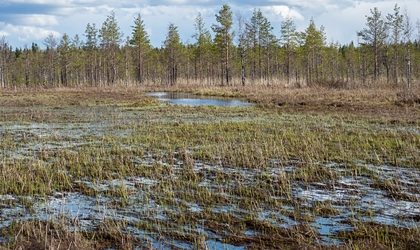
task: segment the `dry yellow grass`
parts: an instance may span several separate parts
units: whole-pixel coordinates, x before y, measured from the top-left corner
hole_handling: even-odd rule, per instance
[[[185,83],[181,83],[175,86],[145,85],[140,86],[130,85],[121,85],[103,88],[68,88],[3,90],[0,94],[0,106],[33,106],[52,103],[76,105],[92,103],[106,103],[114,101],[151,101],[144,98],[144,92],[157,91],[191,92],[200,95],[227,97],[237,97],[246,99],[268,108],[274,108],[287,112],[315,112],[349,114],[363,117],[382,118],[389,120],[403,120],[414,122],[420,120],[420,85],[415,85],[409,90],[399,87],[384,84],[367,86],[358,88],[342,89],[319,87],[305,87],[301,88],[287,87],[278,84],[269,86],[260,84],[243,86],[207,86],[191,83]],[[39,98],[40,93],[45,94],[45,99]]]
[[[383,85],[379,87],[369,87],[346,89],[340,89],[317,87],[291,88],[272,86],[219,87],[217,86],[207,87],[184,85],[179,85],[172,87],[145,87],[144,91],[169,91],[190,92],[202,95],[208,95],[228,97],[241,97],[257,103],[266,107],[276,108],[283,111],[292,112],[338,112],[341,114],[346,113],[364,117],[385,118],[397,120],[407,120],[412,122],[420,120],[420,87],[416,87],[409,90]]]

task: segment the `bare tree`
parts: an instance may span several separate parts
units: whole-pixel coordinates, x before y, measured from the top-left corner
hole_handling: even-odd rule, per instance
[[[0,39],[0,87],[4,88],[6,87],[5,74],[7,62],[6,61],[6,55],[8,47],[8,45],[4,36]]]
[[[244,28],[245,24],[245,23],[242,16],[238,14],[238,49],[240,58],[241,76],[241,82],[242,86],[246,86],[246,74],[245,61],[246,33]]]
[[[408,90],[411,86],[412,82],[412,44],[411,40],[413,31],[413,26],[411,22],[411,20],[408,14],[407,10],[406,9],[404,13],[403,30],[403,43],[405,50],[405,74],[407,86]]]

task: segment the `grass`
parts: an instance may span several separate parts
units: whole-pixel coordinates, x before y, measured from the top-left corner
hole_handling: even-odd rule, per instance
[[[342,237],[347,237],[351,238],[349,246],[354,249],[417,249],[420,244],[419,237],[419,228],[409,229],[400,229],[381,225],[369,224],[359,224],[356,226],[356,230]]]
[[[145,90],[152,91],[174,91],[183,92],[188,91],[199,95],[244,98],[256,103],[267,108],[275,108],[282,111],[289,112],[297,112],[329,114],[334,113],[347,116],[380,119],[386,122],[406,122],[418,124],[419,117],[420,91],[419,85],[415,85],[411,90],[405,90],[398,87],[382,85],[347,89],[335,89],[319,87],[305,88],[290,88],[257,86],[249,85],[245,87],[239,87],[235,86],[227,87],[219,87],[215,86],[207,87],[199,87],[186,84],[163,88],[149,87]]]
[[[193,89],[177,87],[170,91],[191,91],[199,94],[240,97],[255,101],[259,105],[249,108],[185,107],[164,105],[144,95],[145,88],[139,89],[74,90],[66,89],[6,92],[0,94],[0,151],[0,195],[12,195],[17,201],[0,201],[6,209],[21,203],[35,214],[40,200],[47,200],[59,193],[73,193],[96,198],[99,205],[104,199],[110,211],[123,211],[120,216],[133,214],[134,220],[113,218],[100,220],[93,230],[71,230],[73,223],[66,221],[41,221],[15,222],[4,229],[10,240],[2,245],[7,248],[23,248],[49,246],[58,249],[74,246],[85,248],[101,248],[105,247],[130,248],[135,245],[146,247],[135,235],[141,232],[161,239],[174,248],[179,241],[201,249],[213,233],[225,243],[253,248],[274,248],[278,247],[307,248],[325,247],[318,232],[311,225],[316,218],[340,216],[344,209],[358,211],[357,204],[343,204],[336,200],[314,201],[297,198],[297,187],[310,190],[319,185],[327,192],[332,191],[344,175],[372,180],[370,186],[397,200],[418,203],[418,196],[406,194],[406,184],[393,179],[383,180],[365,166],[369,164],[409,168],[419,172],[420,157],[419,113],[417,103],[396,105],[398,96],[391,88],[377,93],[373,90],[282,89],[228,88]],[[414,246],[419,230],[364,223],[358,219],[354,232],[337,234],[344,247],[357,248],[376,246],[386,248]],[[403,234],[404,243],[399,243],[394,236],[399,233]],[[345,168],[327,167],[332,163]],[[419,190],[411,187],[414,194]]]

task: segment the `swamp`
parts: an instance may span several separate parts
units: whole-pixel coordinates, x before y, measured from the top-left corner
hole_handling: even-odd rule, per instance
[[[72,89],[3,91],[0,96],[0,248],[11,249],[27,248],[84,249],[296,249],[347,249],[417,249],[420,245],[420,141],[419,106],[415,103],[398,105],[397,94],[369,98],[377,94],[375,90],[362,92],[350,90],[300,90],[299,95],[288,89],[276,94],[270,89],[263,90],[227,88],[177,89]],[[357,97],[366,101],[358,103]]]
[[[0,0],[0,250],[94,250],[183,249],[224,250],[267,249],[420,250],[420,20],[419,16],[420,0],[392,1],[275,0],[253,1],[122,0],[118,1],[76,0]]]

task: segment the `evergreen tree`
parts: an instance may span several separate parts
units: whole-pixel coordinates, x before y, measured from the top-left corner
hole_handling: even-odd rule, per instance
[[[44,76],[45,83],[51,86],[55,85],[57,84],[56,79],[56,67],[57,45],[57,41],[53,34],[49,34],[45,39],[44,42],[45,47],[46,45],[46,58],[47,64],[45,65],[46,67],[44,70]]]
[[[394,83],[398,85],[398,74],[399,64],[398,66],[400,51],[398,51],[402,48],[399,46],[401,41],[404,30],[403,31],[404,25],[404,17],[400,12],[400,7],[396,4],[394,8],[394,13],[390,14],[387,15],[387,24],[390,28],[391,48],[392,48],[393,60],[393,75]]]
[[[386,41],[387,35],[387,23],[383,20],[381,12],[376,7],[370,10],[372,16],[366,16],[367,20],[366,27],[361,31],[357,34],[364,40],[364,44],[368,45],[372,48],[374,57],[374,80],[377,81],[379,77],[380,73],[380,61],[379,63],[381,53]]]
[[[98,35],[98,31],[96,28],[95,24],[90,24],[88,23],[85,30],[85,36],[86,40],[84,48],[85,48],[87,55],[88,64],[86,68],[86,76],[88,83],[92,86],[97,84],[100,78],[99,73],[97,66],[98,56],[97,57]]]
[[[195,20],[195,33],[192,37],[196,40],[194,48],[194,71],[195,79],[202,78],[205,70],[209,67],[210,56],[212,43],[211,39],[211,35],[209,31],[206,27],[201,13],[199,13]]]
[[[282,21],[280,44],[273,34],[271,24],[261,11],[256,8],[247,22],[239,17],[237,44],[233,43],[233,30],[232,12],[228,5],[224,5],[216,15],[217,23],[211,27],[216,35],[213,39],[200,13],[195,20],[195,31],[193,42],[184,46],[181,42],[176,25],[170,25],[164,45],[158,49],[152,46],[140,15],[135,18],[131,33],[121,46],[121,34],[114,13],[109,14],[99,31],[93,23],[86,26],[83,43],[77,35],[72,40],[65,33],[58,42],[52,34],[45,39],[45,46],[39,46],[35,43],[27,48],[12,48],[3,37],[0,41],[0,87],[32,86],[78,86],[112,84],[134,80],[138,83],[149,82],[153,84],[163,83],[174,84],[181,79],[187,82],[199,82],[203,84],[219,83],[219,76],[223,85],[240,83],[245,86],[248,76],[255,79],[250,84],[259,81],[269,82],[280,76],[279,71],[291,84],[293,77],[298,85],[304,80],[309,84],[328,84],[328,86],[348,86],[352,83],[365,82],[371,75],[373,79],[380,79],[381,70],[386,69],[388,78],[392,83],[405,82],[404,86],[410,87],[420,76],[420,37],[413,37],[416,26],[411,24],[407,14],[401,14],[399,7],[395,6],[394,11],[382,18],[380,13],[375,7],[367,17],[366,28],[359,32],[361,43],[342,45],[333,42],[327,46],[323,28],[318,28],[312,19],[304,32],[298,32],[292,19],[288,18]]]
[[[344,46],[342,49],[342,53],[345,64],[346,74],[346,81],[348,83],[350,79],[353,84],[356,80],[357,66],[359,62],[358,60],[358,56],[357,49],[352,41],[348,46]]]
[[[311,19],[309,25],[304,33],[304,43],[303,47],[305,52],[306,58],[306,78],[308,84],[312,84],[320,81],[323,76],[322,67],[322,50],[325,45],[325,36],[323,26],[319,29],[317,28],[313,19]]]
[[[107,83],[115,83],[118,74],[117,69],[117,54],[122,35],[119,28],[114,12],[110,12],[112,13],[107,17],[100,30],[99,35],[101,39],[101,46],[106,55],[104,62],[107,65],[106,70],[106,75]]]
[[[93,50],[97,48],[98,40],[98,31],[95,24],[92,24],[88,23],[85,30],[85,38],[86,36],[85,48],[89,50]]]
[[[168,80],[170,85],[175,85],[177,81],[178,75],[178,71],[181,49],[182,49],[182,45],[180,39],[180,37],[177,26],[173,25],[175,24],[170,24],[168,28],[168,32],[164,45],[166,55],[166,59],[168,72]]]
[[[281,27],[281,37],[280,39],[281,43],[285,49],[285,53],[286,57],[285,61],[286,67],[286,72],[287,80],[288,84],[290,84],[291,72],[292,72],[293,56],[298,45],[299,41],[299,34],[296,29],[296,26],[293,19],[290,17],[288,17],[282,22]]]
[[[69,36],[65,33],[62,38],[58,47],[58,51],[60,59],[60,76],[61,84],[67,87],[68,85],[68,70],[70,58],[70,40]]]
[[[215,38],[215,43],[219,52],[220,56],[221,68],[221,83],[223,86],[225,81],[228,86],[231,77],[230,73],[230,63],[231,51],[233,36],[232,28],[233,24],[232,13],[231,9],[229,5],[224,4],[217,15],[216,13],[216,19],[218,24],[211,26],[216,35]]]
[[[85,46],[83,42],[77,33],[71,40],[70,45],[70,59],[69,59],[71,79],[68,81],[72,81],[72,84],[78,86],[76,85],[87,84],[86,70],[87,66],[90,62],[86,59],[87,57],[86,52],[84,49]],[[92,60],[91,64],[95,64],[95,60]]]
[[[251,75],[253,79],[257,78],[257,75],[260,80],[263,78],[264,72],[267,79],[270,65],[269,55],[270,56],[269,50],[272,45],[276,43],[276,38],[272,32],[273,28],[267,18],[263,14],[260,9],[255,9],[252,16],[250,22],[246,26],[246,30],[248,43],[252,48],[252,66]],[[264,71],[263,67],[263,62],[266,62],[265,69]]]
[[[132,37],[129,43],[134,46],[135,59],[136,69],[136,74],[137,80],[140,84],[144,82],[145,74],[145,68],[146,54],[150,51],[151,47],[149,37],[145,29],[145,26],[140,14],[135,19],[133,28]]]

